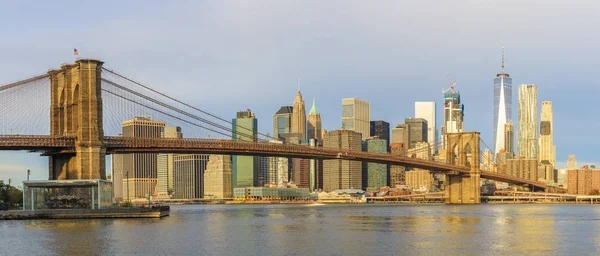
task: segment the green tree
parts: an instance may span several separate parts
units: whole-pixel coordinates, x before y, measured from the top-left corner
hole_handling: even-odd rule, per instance
[[[11,204],[11,208],[15,208],[21,205],[22,205],[23,193],[21,190],[11,185],[6,184],[4,181],[0,180],[0,200]]]

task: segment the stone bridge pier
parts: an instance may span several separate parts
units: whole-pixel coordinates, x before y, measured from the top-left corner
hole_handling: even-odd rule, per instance
[[[480,204],[481,201],[480,196],[480,156],[479,152],[480,146],[480,132],[465,132],[463,133],[451,133],[447,134],[447,142],[446,159],[447,163],[452,164],[470,167],[470,173],[464,173],[456,171],[446,173],[446,204]]]

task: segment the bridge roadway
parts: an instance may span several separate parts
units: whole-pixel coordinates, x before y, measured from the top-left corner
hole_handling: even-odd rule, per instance
[[[107,154],[124,153],[166,153],[189,154],[232,154],[262,156],[273,156],[297,158],[307,158],[328,160],[335,159],[361,161],[393,165],[399,165],[407,167],[424,169],[436,172],[470,174],[470,167],[456,165],[396,155],[362,152],[289,144],[282,144],[263,142],[199,139],[138,138],[133,138],[108,136],[103,138]],[[36,152],[42,152],[46,154],[54,154],[75,153],[76,142],[75,138],[71,137],[16,135],[0,135],[0,150],[26,150]],[[480,177],[519,185],[527,185],[543,189],[548,186],[544,183],[528,180],[504,174],[485,171],[481,171]]]

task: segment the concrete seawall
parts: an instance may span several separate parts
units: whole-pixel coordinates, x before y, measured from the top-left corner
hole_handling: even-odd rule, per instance
[[[145,208],[121,208],[99,209],[64,209],[42,210],[22,210],[0,211],[0,220],[17,220],[40,219],[83,219],[106,218],[161,218],[169,215],[170,211],[170,206],[159,206],[161,207]]]

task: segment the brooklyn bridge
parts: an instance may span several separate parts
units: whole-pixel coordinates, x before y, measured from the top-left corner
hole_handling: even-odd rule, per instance
[[[0,87],[0,150],[20,150],[39,153],[49,158],[49,180],[91,179],[106,179],[106,155],[124,153],[183,153],[269,156],[331,160],[336,159],[369,162],[423,169],[446,174],[446,202],[452,204],[480,204],[480,178],[489,179],[529,187],[535,190],[543,190],[548,188],[545,183],[528,180],[523,178],[480,169],[481,160],[481,140],[478,132],[452,133],[447,135],[448,148],[444,162],[418,159],[408,156],[351,151],[329,148],[289,144],[270,143],[271,137],[260,133],[256,135],[249,132],[244,135],[252,137],[248,141],[232,140],[232,122],[210,112],[183,102],[103,66],[103,62],[91,59],[79,59],[73,64],[64,64],[60,68],[47,73],[4,85]],[[180,127],[186,131],[186,138],[178,139],[125,137],[119,136],[121,121],[147,114]]]

